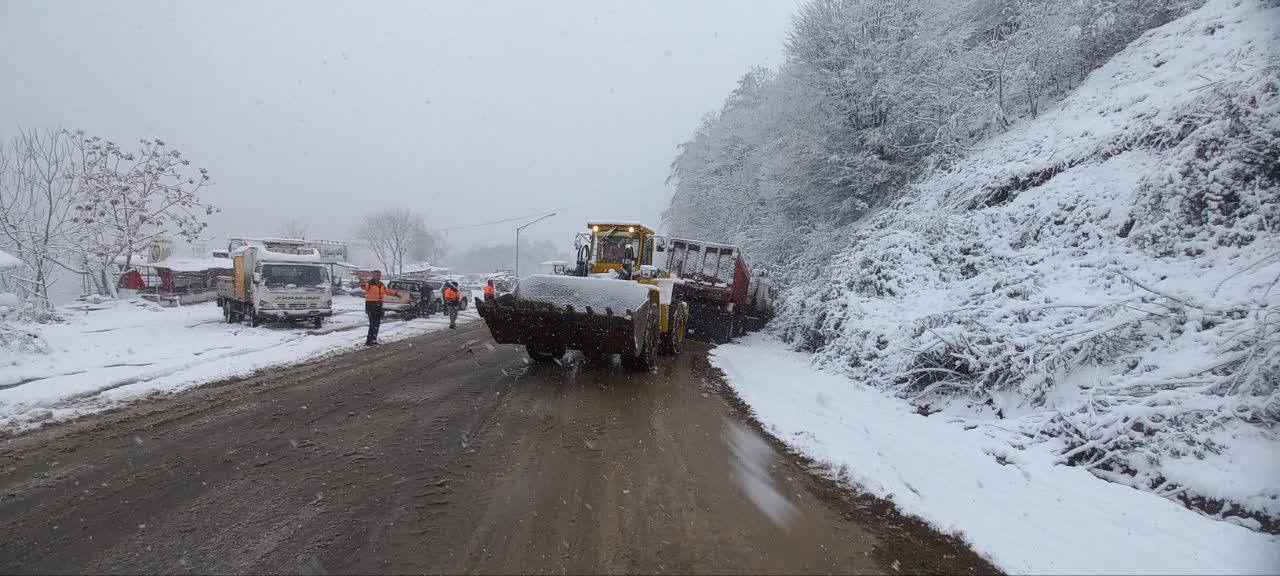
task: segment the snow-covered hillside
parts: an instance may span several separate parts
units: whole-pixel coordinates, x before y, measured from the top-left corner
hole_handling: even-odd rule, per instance
[[[1280,69],[1280,4],[1258,0],[1212,0],[1187,16],[1148,32],[1095,72],[1059,106],[983,144],[947,170],[917,180],[899,201],[854,225],[850,244],[817,279],[788,291],[777,333],[797,348],[814,352],[817,365],[905,397],[936,417],[1016,430],[1013,447],[1044,442],[1063,463],[1079,466],[1100,477],[1148,490],[1256,529],[1280,529],[1280,430]]]
[[[7,326],[23,338],[10,338],[11,348],[0,348],[0,431],[27,428],[104,409],[118,403],[156,392],[170,392],[202,383],[251,374],[256,370],[298,362],[313,356],[354,349],[364,342],[366,321],[363,299],[339,295],[334,298],[335,314],[319,331],[286,324],[260,326],[228,325],[214,302],[168,309],[144,300],[103,300],[58,308],[63,322],[42,324],[11,324]],[[402,322],[389,317],[379,336],[382,341],[396,340],[448,327],[447,317],[435,317]],[[462,313],[461,322],[477,318],[473,308]]]

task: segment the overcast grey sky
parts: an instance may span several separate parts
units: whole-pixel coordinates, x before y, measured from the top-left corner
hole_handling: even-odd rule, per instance
[[[703,115],[715,109],[750,65],[777,65],[795,0],[767,2],[717,1],[357,2],[61,2],[0,0],[0,135],[9,136],[15,127],[64,126],[128,143],[144,136],[162,137],[212,173],[216,184],[206,196],[224,211],[211,221],[211,234],[274,235],[290,209],[311,223],[311,236],[348,239],[362,212],[399,204],[424,212],[431,227],[440,228],[555,210],[560,214],[525,233],[566,244],[589,216],[656,222],[671,193],[664,181],[677,144],[693,133]],[[510,226],[451,231],[449,239],[454,245],[511,239]]]

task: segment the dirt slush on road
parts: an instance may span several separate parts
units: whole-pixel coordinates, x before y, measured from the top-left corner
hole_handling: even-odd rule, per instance
[[[530,364],[522,347],[494,345],[482,321],[451,330],[135,403],[124,408],[0,440],[0,573],[457,573],[990,573],[996,570],[961,543],[897,513],[889,503],[848,492],[753,427],[706,358],[707,347],[692,343],[686,355],[661,359],[656,372],[636,374],[574,355],[559,364]]]

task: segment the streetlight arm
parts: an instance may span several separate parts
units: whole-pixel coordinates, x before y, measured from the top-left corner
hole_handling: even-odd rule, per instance
[[[555,211],[541,216],[536,219],[516,228],[515,251],[515,275],[518,282],[519,277],[519,248],[520,232],[527,227],[542,220],[556,215]]]
[[[542,220],[557,215],[553,212],[544,215],[540,217],[517,228],[517,231],[522,230],[527,227]]]

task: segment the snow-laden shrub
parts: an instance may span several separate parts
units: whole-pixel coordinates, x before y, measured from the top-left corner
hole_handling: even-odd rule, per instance
[[[1253,516],[1270,530],[1280,525],[1280,487],[1271,482],[1228,490],[1206,470],[1227,470],[1246,475],[1258,465],[1238,469],[1243,442],[1280,448],[1280,161],[1280,71],[1276,66],[1280,11],[1273,3],[1218,1],[1144,36],[1093,75],[1056,110],[989,143],[949,168],[915,182],[902,199],[850,228],[848,245],[817,278],[786,292],[774,330],[798,348],[815,352],[816,362],[924,405],[967,403],[998,417],[1015,419],[1026,436],[1057,443],[1064,463],[1088,467],[1094,474],[1190,503],[1227,502],[1232,514]]]
[[[12,358],[16,358],[22,355],[35,353],[46,354],[50,351],[48,344],[36,331],[25,329],[20,325],[14,325],[0,319],[0,352]]]

